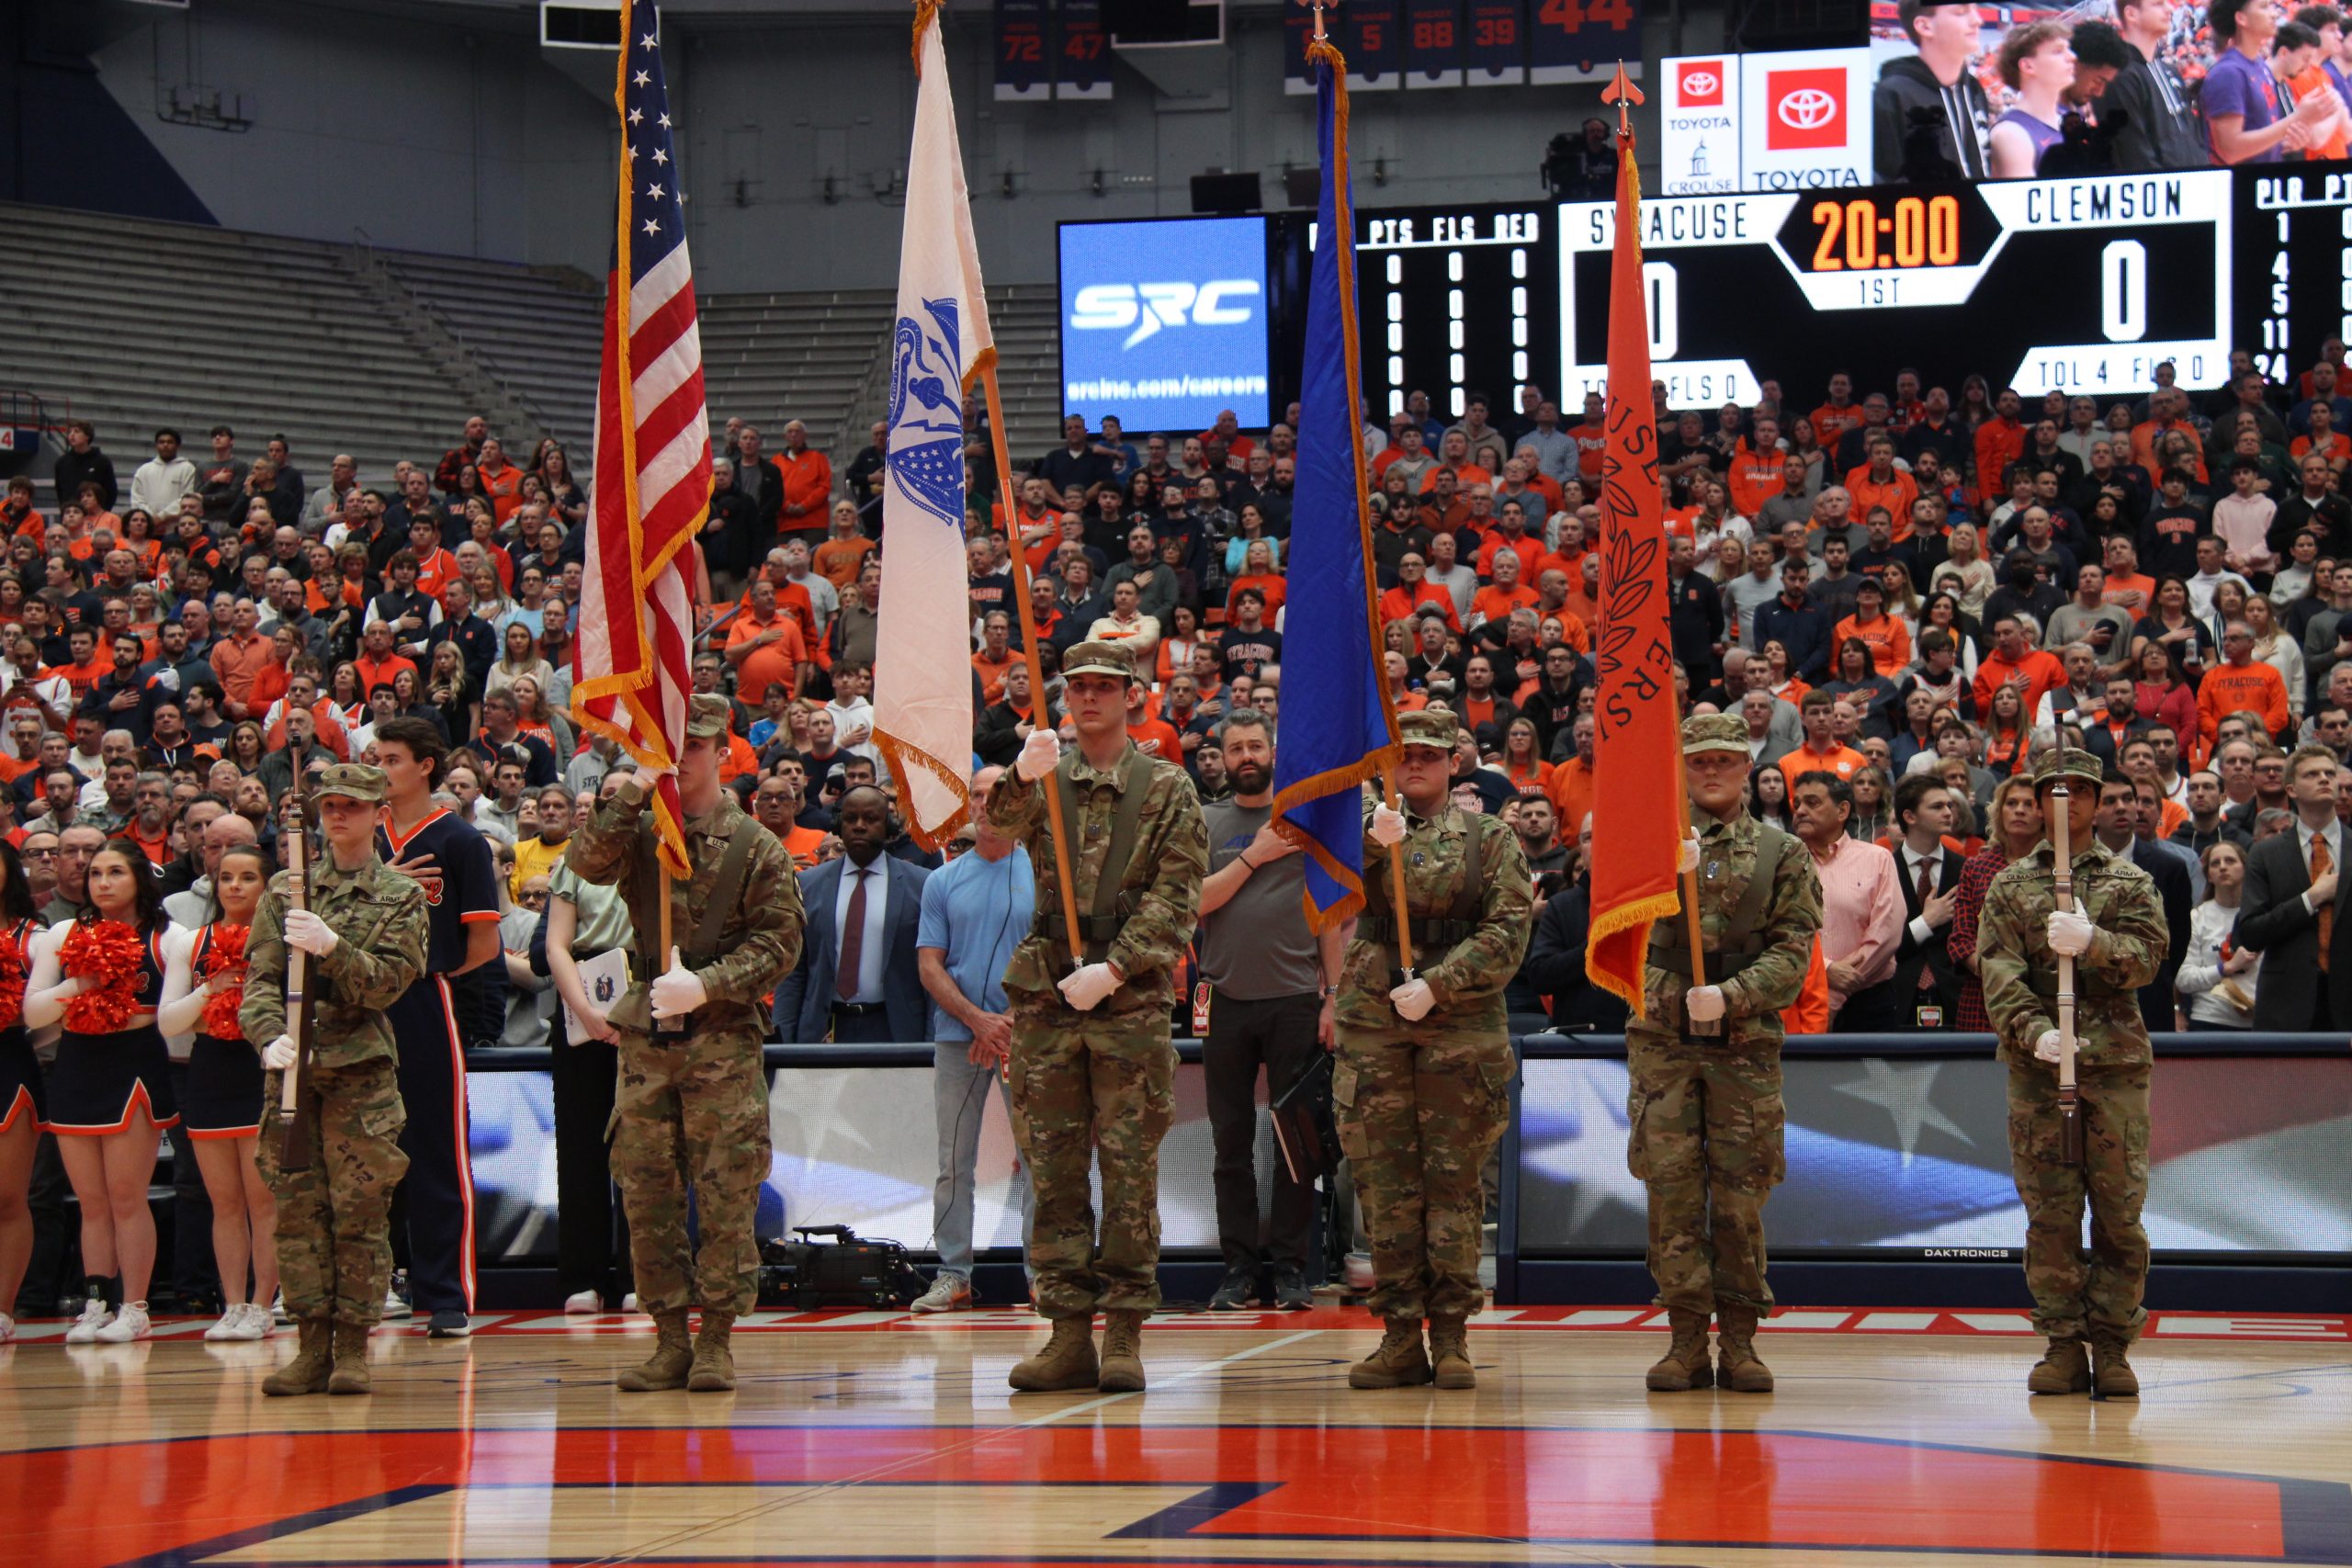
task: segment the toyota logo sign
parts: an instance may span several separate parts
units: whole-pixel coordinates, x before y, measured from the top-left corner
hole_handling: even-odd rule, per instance
[[[1780,101],[1776,109],[1777,117],[1782,124],[1799,131],[1814,130],[1827,123],[1837,113],[1838,106],[1836,97],[1818,89],[1807,88],[1787,94]]]
[[[1767,76],[1765,141],[1769,151],[1793,151],[1843,148],[1848,142],[1848,72],[1841,66],[1771,70]]]
[[[1700,61],[1681,63],[1678,81],[1680,107],[1687,108],[1700,107],[1720,107],[1723,103],[1724,62],[1713,61]]]

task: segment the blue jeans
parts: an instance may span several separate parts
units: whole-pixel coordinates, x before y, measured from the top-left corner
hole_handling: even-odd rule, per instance
[[[980,1132],[990,1083],[995,1083],[1001,1095],[1007,1092],[995,1068],[969,1061],[969,1042],[941,1042],[934,1045],[934,1103],[938,1145],[938,1173],[934,1187],[934,1240],[942,1272],[969,1280],[972,1266],[975,1181]],[[1033,1211],[1033,1193],[1025,1161],[1015,1169],[1012,1195],[1022,1215],[1024,1251],[1028,1241]]]

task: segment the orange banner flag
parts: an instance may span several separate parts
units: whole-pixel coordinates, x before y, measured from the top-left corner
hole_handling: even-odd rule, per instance
[[[1590,871],[1591,922],[1587,953],[1588,974],[1595,984],[1626,999],[1637,1017],[1645,1015],[1645,963],[1651,924],[1679,911],[1677,877],[1684,820],[1679,718],[1675,699],[1657,432],[1650,391],[1649,333],[1638,223],[1638,181],[1630,138],[1621,152],[1609,315],[1607,435],[1600,490],[1601,618],[1597,648],[1597,745],[1591,812],[1595,829]]]

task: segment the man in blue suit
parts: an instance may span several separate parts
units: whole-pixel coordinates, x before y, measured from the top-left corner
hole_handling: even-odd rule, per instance
[[[915,1043],[930,1039],[926,998],[916,955],[925,868],[883,852],[892,832],[889,801],[876,786],[860,785],[846,791],[833,809],[844,855],[798,874],[803,901],[809,915],[800,962],[776,990],[776,1016],[781,1038],[787,1043]]]

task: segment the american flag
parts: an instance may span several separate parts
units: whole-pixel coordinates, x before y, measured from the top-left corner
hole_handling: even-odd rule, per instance
[[[621,118],[616,243],[608,281],[595,434],[594,506],[586,548],[576,658],[573,712],[587,728],[615,739],[644,767],[673,768],[684,748],[693,626],[693,543],[707,514],[712,468],[699,337],[655,6],[650,0],[622,0],[616,100]],[[682,816],[673,782],[665,780],[655,805],[664,863],[673,876],[687,877]]]

